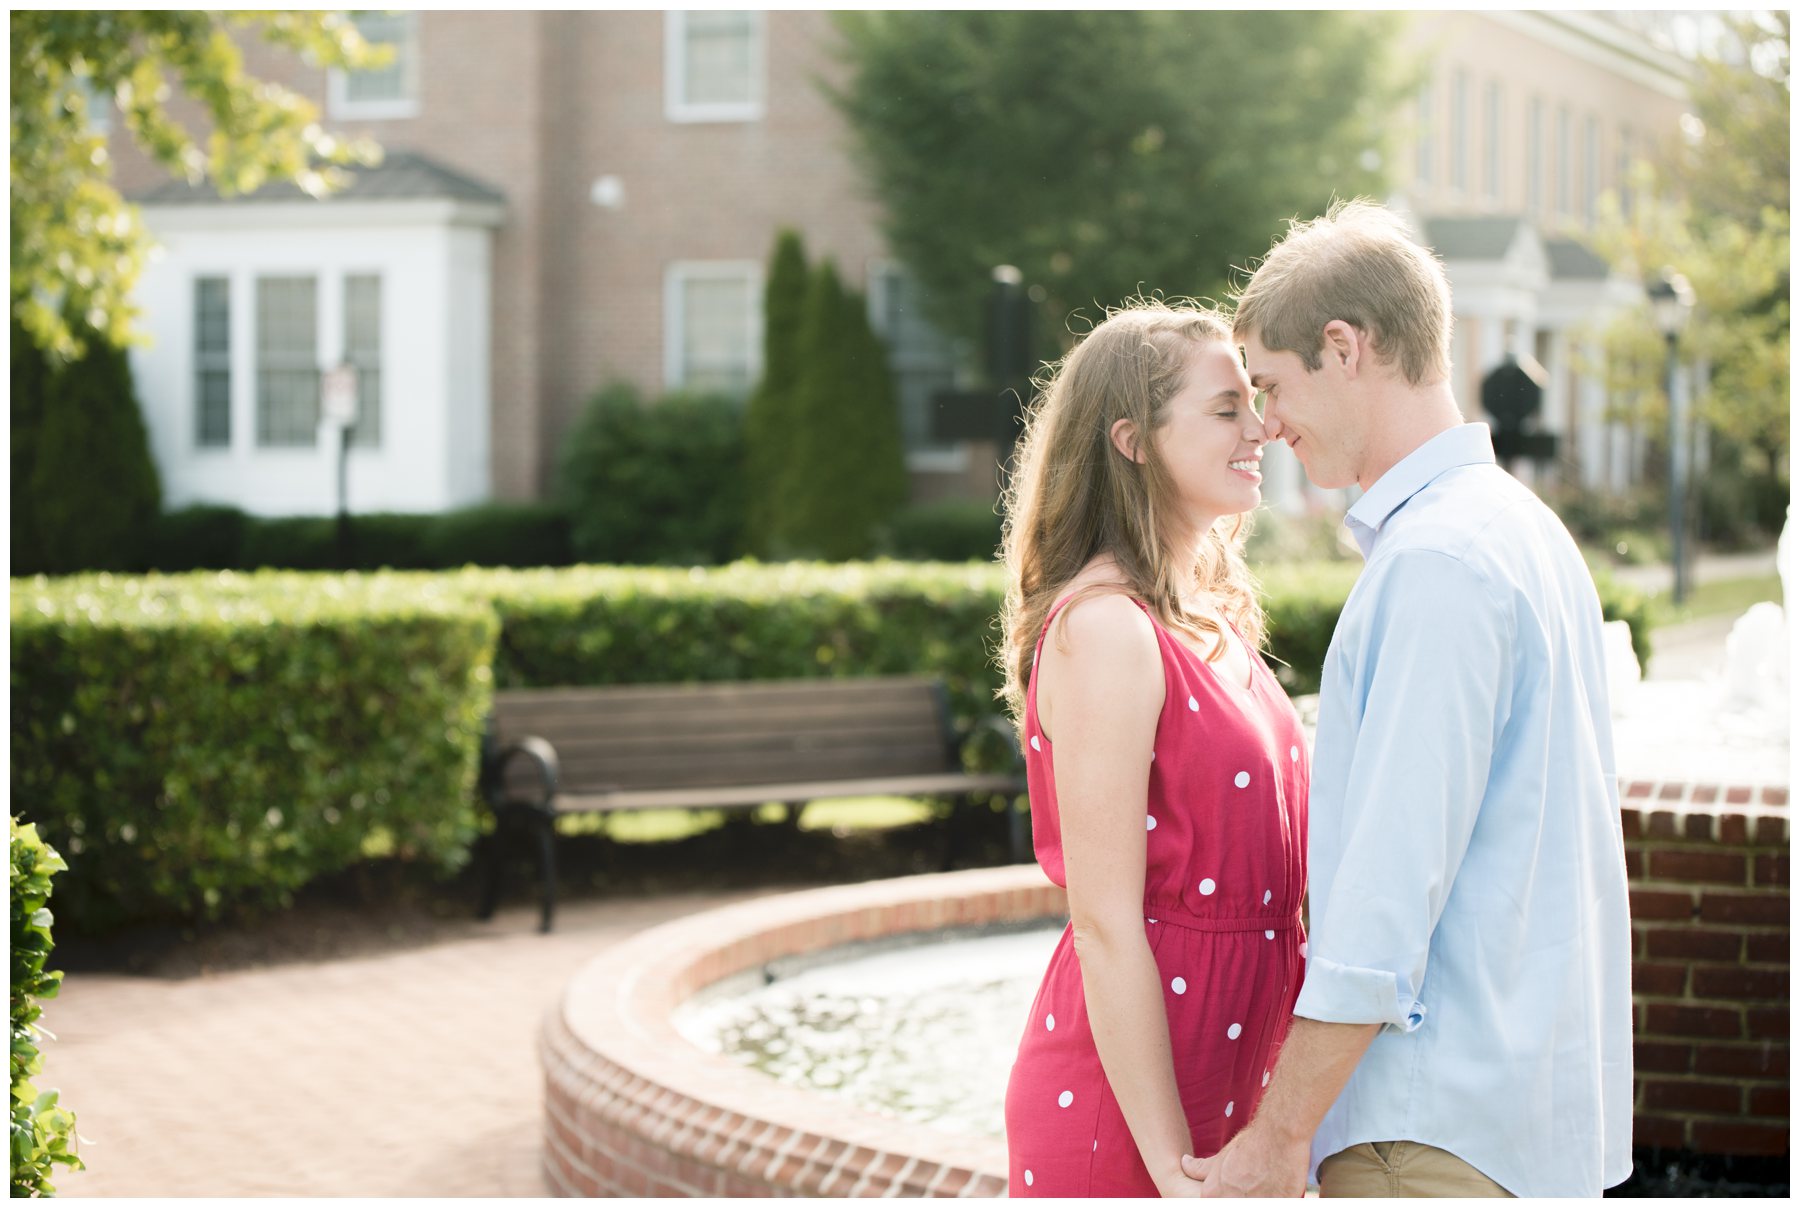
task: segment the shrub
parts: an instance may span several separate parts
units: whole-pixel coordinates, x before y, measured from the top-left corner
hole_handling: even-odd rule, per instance
[[[242,568],[246,534],[254,519],[239,509],[224,505],[200,504],[161,514],[153,527],[147,563],[147,569],[175,572],[194,570],[229,570]]]
[[[246,526],[239,561],[240,567],[250,570],[335,570],[338,559],[335,517],[296,516],[254,518]]]
[[[745,456],[747,500],[746,549],[765,559],[775,552],[781,507],[795,434],[795,389],[800,376],[802,353],[799,340],[808,279],[804,250],[799,234],[785,229],[777,238],[765,289],[763,374],[745,409]]]
[[[453,569],[465,566],[566,566],[572,561],[567,517],[556,504],[490,503],[442,513],[370,513],[352,516],[352,566],[339,566],[335,517],[258,518],[229,506],[197,505],[163,514],[155,526],[147,568],[171,574],[199,570],[252,569]]]
[[[557,495],[569,516],[573,554],[585,561],[608,563],[716,563],[730,560],[741,551],[745,505],[743,415],[737,403],[715,396],[674,393],[646,406],[631,385],[619,383],[605,388],[592,401],[567,438],[559,467]]]
[[[228,574],[121,578],[106,575],[13,582],[12,602],[11,786],[15,801],[32,801],[39,825],[70,865],[63,891],[71,925],[94,931],[130,920],[218,915],[233,904],[281,904],[307,879],[354,863],[371,833],[390,835],[399,851],[449,869],[464,859],[476,824],[472,799],[479,740],[490,697],[496,622],[488,606],[432,576]]]
[[[489,567],[567,566],[573,562],[568,514],[555,503],[489,503],[443,513],[434,517],[426,532],[423,565],[443,570],[470,565]]]
[[[125,352],[90,330],[84,335],[89,351],[80,359],[60,365],[42,362],[29,351],[13,375],[15,419],[12,497],[16,507],[24,503],[27,532],[14,550],[13,567],[19,573],[133,569],[140,566],[160,504],[160,486]],[[19,354],[21,338],[15,326],[14,351]]]
[[[17,816],[11,818],[11,1144],[12,1154],[11,1197],[18,1198],[54,1195],[50,1176],[57,1163],[78,1170],[86,1166],[70,1148],[76,1125],[74,1114],[59,1106],[57,1090],[39,1092],[31,1080],[43,1071],[43,1058],[38,1048],[40,1003],[59,994],[62,973],[43,969],[52,947],[53,916],[48,908],[52,877],[66,867],[56,851],[40,839],[33,825],[22,825]]]
[[[901,558],[935,561],[994,561],[1001,538],[1001,518],[992,505],[976,501],[949,501],[905,508],[893,516],[889,541],[894,555]]]

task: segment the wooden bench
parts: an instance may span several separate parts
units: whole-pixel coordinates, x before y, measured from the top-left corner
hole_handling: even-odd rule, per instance
[[[970,774],[962,766],[963,741],[953,726],[943,684],[930,678],[888,677],[530,690],[497,693],[482,755],[481,791],[497,819],[488,854],[480,917],[489,918],[497,904],[506,832],[524,831],[534,838],[542,885],[542,931],[550,931],[555,901],[554,820],[563,813],[678,808],[743,808],[774,802],[796,808],[815,799],[874,795],[960,797],[1025,791],[1023,763],[1011,725],[995,716],[977,728],[1003,733],[1014,765],[1002,774]],[[1014,862],[1027,858],[1024,815],[1009,808],[1009,839]]]

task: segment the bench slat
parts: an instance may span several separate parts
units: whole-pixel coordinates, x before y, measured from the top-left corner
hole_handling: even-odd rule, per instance
[[[579,812],[646,809],[728,807],[792,801],[803,802],[838,797],[947,795],[974,792],[1022,791],[1012,776],[988,774],[981,775],[951,774],[803,782],[747,786],[724,786],[692,789],[636,790],[597,794],[558,794],[557,812]]]

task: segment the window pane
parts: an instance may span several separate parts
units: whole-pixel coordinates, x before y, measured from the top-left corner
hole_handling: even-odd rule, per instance
[[[1585,221],[1591,226],[1597,215],[1597,203],[1599,191],[1599,123],[1596,117],[1591,116],[1586,119],[1584,145],[1584,191],[1583,212]]]
[[[229,326],[229,281],[221,276],[195,279],[195,359],[196,441],[200,447],[227,447],[231,443]]]
[[[689,12],[684,15],[684,101],[691,104],[746,103],[755,101],[753,65],[755,17],[749,12]]]
[[[294,447],[315,445],[318,417],[320,383],[317,362],[316,278],[306,277],[263,277],[256,281],[257,353],[257,436],[259,445]]]
[[[1571,214],[1571,182],[1572,172],[1570,114],[1567,106],[1558,108],[1556,133],[1555,158],[1556,181],[1555,186],[1556,210],[1559,215]]]
[[[350,432],[351,444],[362,447],[374,447],[380,445],[381,427],[381,367],[380,276],[372,274],[346,276],[345,281],[345,341],[346,359],[358,372],[358,405],[357,420]]]
[[[1453,74],[1451,89],[1450,178],[1451,186],[1459,191],[1467,189],[1468,130],[1467,73],[1459,70]]]
[[[682,285],[683,309],[682,336],[683,386],[695,390],[718,390],[740,395],[751,387],[751,286],[747,277],[687,279]]]
[[[888,358],[900,411],[904,447],[908,452],[953,446],[933,441],[931,433],[935,394],[955,387],[955,348],[925,317],[923,290],[909,272],[891,267],[871,279],[871,293],[878,295],[879,333],[888,349]]]
[[[1540,213],[1542,206],[1542,127],[1543,106],[1540,98],[1533,98],[1530,103],[1527,130],[1527,210],[1534,215]]]
[[[415,47],[416,13],[365,12],[353,14],[352,19],[364,38],[372,44],[394,46],[394,54],[387,67],[346,73],[345,99],[352,102],[403,101],[413,99],[411,80]]]
[[[1486,119],[1485,192],[1488,198],[1498,201],[1500,197],[1502,134],[1502,115],[1500,86],[1498,81],[1490,81],[1487,88]]]
[[[1433,176],[1432,145],[1434,134],[1431,117],[1432,97],[1432,85],[1428,82],[1421,86],[1417,100],[1418,136],[1416,168],[1418,182],[1429,185]]]

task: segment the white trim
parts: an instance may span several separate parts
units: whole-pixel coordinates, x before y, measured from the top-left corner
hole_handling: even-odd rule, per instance
[[[665,267],[663,297],[664,338],[663,383],[665,392],[679,390],[685,387],[683,287],[689,280],[744,280],[748,286],[748,376],[751,389],[762,376],[763,315],[762,308],[764,286],[762,262],[754,260],[689,261],[671,261]]]
[[[162,204],[151,202],[137,203],[158,229],[174,232],[262,229],[333,228],[384,226],[500,226],[505,220],[504,204],[444,199],[425,199],[406,201],[344,201],[331,200],[255,201]]]
[[[1482,10],[1479,14],[1503,26],[1671,98],[1685,101],[1689,94],[1688,83],[1692,70],[1685,62],[1662,51],[1628,31],[1587,14],[1575,12]]]
[[[411,95],[393,100],[353,100],[348,97],[348,73],[338,68],[328,68],[327,89],[327,109],[329,118],[341,120],[380,120],[413,118],[419,115],[421,60],[418,21],[420,13],[415,10],[401,10],[400,15],[408,18],[405,44],[397,46],[396,57]]]
[[[766,15],[758,10],[747,13],[751,20],[750,100],[736,102],[691,103],[685,100],[686,86],[685,70],[686,10],[666,10],[664,26],[664,72],[665,116],[668,121],[682,123],[727,122],[749,122],[763,119],[767,92],[767,46]]]

